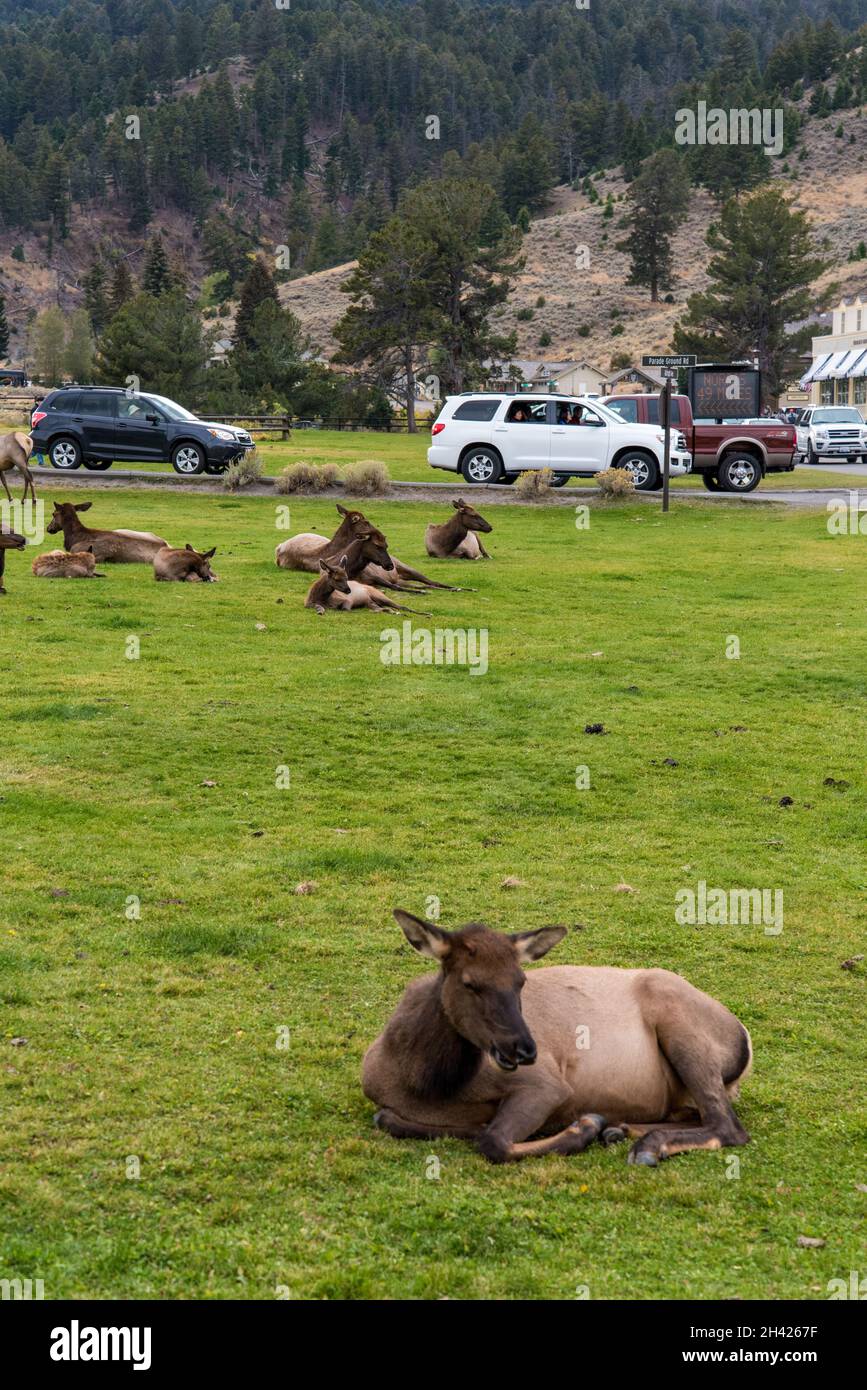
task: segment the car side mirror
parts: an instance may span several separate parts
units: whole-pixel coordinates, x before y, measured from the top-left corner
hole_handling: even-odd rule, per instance
[[[146,418],[147,422],[153,424],[158,424],[161,422],[159,416],[155,415],[147,415]]]
[[[591,417],[581,423],[594,427],[605,427],[605,421],[598,417]]]

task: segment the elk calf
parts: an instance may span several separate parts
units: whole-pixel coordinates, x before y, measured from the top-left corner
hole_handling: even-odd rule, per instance
[[[5,568],[6,551],[10,549],[20,550],[26,547],[26,538],[11,530],[0,527],[0,595],[5,594],[6,590],[3,584],[3,579]]]
[[[343,555],[339,561],[324,559],[319,560],[320,577],[313,583],[305,599],[305,607],[313,609],[322,616],[328,608],[346,611],[363,608],[378,612],[395,611],[414,613],[418,612],[395,603],[380,591],[372,586],[347,578],[347,556]]]
[[[197,552],[188,543],[183,550],[166,546],[156,553],[153,560],[154,576],[157,581],[202,582],[218,582],[218,577],[211,569],[209,561],[215,553],[216,546],[204,553]]]
[[[122,529],[114,530],[90,529],[81,522],[79,514],[91,508],[92,502],[77,503],[61,502],[55,503],[52,517],[46,529],[49,534],[63,533],[65,546],[68,551],[74,552],[92,549],[97,562],[138,563],[151,563],[157,552],[169,543],[155,534]]]
[[[365,1095],[379,1107],[374,1123],[396,1138],[460,1137],[474,1142],[489,1161],[505,1162],[548,1153],[577,1154],[600,1136],[605,1144],[636,1137],[628,1161],[649,1166],[688,1149],[713,1149],[750,1142],[730,1103],[752,1063],[750,1034],[727,1008],[677,975],[661,969],[555,966],[524,974],[523,966],[541,958],[567,934],[560,925],[506,935],[474,922],[451,932],[399,909],[393,913],[411,946],[440,965],[438,972],[410,982],[385,1029],[364,1055],[362,1083]]]
[[[78,579],[101,578],[106,576],[95,571],[96,560],[91,550],[72,553],[62,550],[53,550],[39,555],[33,560],[32,571],[36,577],[52,579]]]
[[[449,520],[441,524],[429,524],[425,534],[425,543],[428,555],[437,558],[457,558],[468,559],[491,558],[478,536],[479,532],[490,533],[493,529],[491,524],[479,514],[477,510],[461,498],[451,500],[455,512]]]

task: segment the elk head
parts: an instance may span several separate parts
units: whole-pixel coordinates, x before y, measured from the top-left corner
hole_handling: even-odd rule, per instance
[[[92,506],[92,502],[86,502],[79,504],[64,502],[59,503],[55,502],[52,517],[46,528],[47,534],[57,534],[63,531],[65,526],[71,525],[76,520],[76,513],[89,510]]]
[[[11,530],[4,527],[0,527],[0,550],[15,549],[19,550],[25,548],[27,543],[26,538]]]
[[[536,1062],[536,1044],[522,1016],[520,996],[526,980],[522,965],[541,958],[563,938],[567,928],[554,926],[508,935],[496,932],[477,922],[451,932],[397,908],[393,913],[410,944],[420,953],[439,962],[442,973],[441,1001],[443,1010],[456,1031],[490,1057],[503,1071],[513,1071],[519,1066]]]
[[[216,547],[211,548],[208,552],[196,552],[188,542],[185,547],[188,558],[193,556],[193,563],[190,564],[189,573],[194,573],[204,582],[216,582],[217,576],[213,573],[209,562],[215,553]]]
[[[488,533],[492,531],[492,525],[482,517],[474,507],[461,498],[452,500],[452,505],[458,513],[461,522],[467,530]]]
[[[319,570],[328,579],[335,590],[348,595],[351,591],[346,572],[346,554],[337,562],[324,559],[319,559]]]
[[[372,527],[372,525],[360,511],[354,509],[349,510],[338,503],[336,505],[338,512],[344,519],[342,524],[349,528],[354,538],[360,538],[363,532],[377,529]]]
[[[358,537],[362,542],[361,557],[368,563],[376,564],[387,571],[394,570],[394,564],[388,552],[386,538],[378,529],[371,527],[366,531],[360,532]]]

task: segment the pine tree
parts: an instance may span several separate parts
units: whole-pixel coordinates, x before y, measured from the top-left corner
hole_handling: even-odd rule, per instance
[[[160,234],[156,234],[150,238],[147,245],[144,269],[142,279],[142,290],[153,297],[158,297],[172,288],[172,277],[167,254]]]
[[[100,341],[96,364],[96,380],[106,384],[116,384],[133,375],[139,378],[143,388],[194,404],[203,390],[214,333],[204,333],[200,316],[190,307],[183,293],[174,291],[156,297],[142,293],[125,305],[107,326]]]
[[[57,385],[61,380],[66,334],[66,324],[64,315],[60,308],[52,307],[38,315],[34,327],[34,351],[37,378],[45,385]]]
[[[632,259],[628,284],[650,287],[651,302],[658,302],[660,288],[670,289],[672,270],[672,237],[677,228],[685,219],[689,203],[689,183],[681,158],[671,149],[662,149],[645,161],[640,174],[630,186],[628,194],[632,206],[628,214],[629,234],[616,248],[628,253]]]
[[[126,258],[122,258],[117,261],[114,269],[110,293],[110,308],[112,317],[135,295],[135,289],[131,273]]]
[[[711,361],[735,360],[756,353],[762,374],[765,400],[776,400],[783,386],[799,371],[799,356],[810,340],[811,326],[789,333],[786,324],[807,318],[816,306],[815,282],[832,263],[818,249],[807,214],[797,210],[776,186],[757,191],[743,202],[732,200],[724,206],[719,222],[711,226],[705,239],[714,255],[707,268],[710,288],[689,297],[685,318],[675,326],[674,345],[676,352],[694,352]],[[823,288],[822,299],[828,301],[834,289]]]
[[[5,359],[9,350],[10,334],[6,311],[6,305],[4,296],[0,295],[0,359]]]
[[[242,285],[235,322],[234,340],[235,346],[249,346],[252,341],[252,323],[255,312],[263,303],[270,302],[279,306],[279,299],[276,285],[272,272],[262,257],[258,255],[254,260]]]
[[[106,287],[106,276],[105,269],[101,261],[94,261],[84,278],[85,305],[89,314],[92,331],[96,336],[100,334],[111,313]]]
[[[75,309],[69,318],[69,335],[64,349],[63,364],[66,372],[71,379],[83,383],[88,382],[92,375],[94,348],[90,314],[87,309]]]

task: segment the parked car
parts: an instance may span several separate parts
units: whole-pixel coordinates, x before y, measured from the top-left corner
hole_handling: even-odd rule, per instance
[[[692,457],[693,470],[701,475],[705,487],[712,491],[748,492],[753,490],[767,473],[793,470],[795,463],[796,436],[794,427],[773,418],[715,422],[694,419],[690,399],[685,395],[673,395],[671,399],[672,426],[682,432]],[[607,397],[605,403],[626,420],[655,425],[659,419],[659,399],[658,395],[639,394]]]
[[[254,446],[248,432],[233,426],[202,421],[188,410],[163,396],[149,393],[131,393],[120,388],[70,386],[49,392],[31,412],[31,432],[36,457],[46,455],[54,467],[65,471],[84,467],[102,472],[114,462],[170,462],[179,474],[220,473]]]
[[[860,412],[856,407],[842,406],[814,406],[806,409],[797,427],[797,446],[799,458],[810,464],[818,464],[823,457],[842,458],[851,463],[857,462],[859,455],[863,462],[867,462],[867,430]]]
[[[520,473],[549,467],[555,475],[554,486],[563,486],[572,476],[589,477],[615,465],[632,471],[636,488],[644,491],[659,487],[661,480],[664,434],[658,426],[628,426],[621,417],[595,398],[537,393],[522,395],[468,392],[447,398],[432,428],[432,443],[427,456],[431,467],[460,473],[468,483],[512,483]],[[691,462],[684,437],[675,431],[672,442],[670,475],[679,476],[690,472]]]

